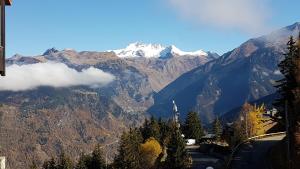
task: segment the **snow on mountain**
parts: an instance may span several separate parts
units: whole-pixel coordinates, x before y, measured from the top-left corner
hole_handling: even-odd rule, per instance
[[[113,50],[116,54],[117,55],[122,58],[135,57],[144,57],[148,58],[153,57],[158,57],[160,56],[160,52],[165,49],[162,45],[154,44],[153,44],[133,43],[131,44],[129,44],[126,48],[117,50]]]
[[[172,45],[172,46],[167,47],[160,53],[160,57],[165,58],[163,57],[168,57],[169,54],[173,54],[181,56],[187,55],[194,56],[207,56],[208,54],[202,50],[200,50],[192,52],[186,52],[181,50],[176,47],[177,46]]]
[[[165,47],[159,44],[153,44],[135,43],[131,43],[133,44],[129,44],[126,48],[122,49],[114,50],[110,50],[115,53],[116,53],[116,55],[122,58],[142,57],[149,58],[153,58],[151,57],[158,58],[166,58],[170,56],[170,54],[173,55],[177,55],[182,56],[186,55],[197,56],[205,56],[209,55],[205,52],[201,50],[196,51],[192,52],[186,52],[179,49],[173,45],[168,47]]]

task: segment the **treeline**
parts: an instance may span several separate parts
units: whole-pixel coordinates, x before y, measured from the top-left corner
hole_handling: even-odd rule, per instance
[[[63,153],[58,157],[45,162],[42,167],[42,169],[102,169],[106,168],[113,169],[181,169],[190,168],[191,164],[191,158],[187,153],[186,148],[186,139],[194,139],[197,144],[207,140],[202,138],[208,133],[205,132],[198,113],[194,112],[189,112],[185,120],[180,126],[179,129],[172,119],[167,121],[160,119],[156,119],[153,117],[146,119],[143,125],[139,127],[130,129],[124,132],[123,133],[119,141],[119,148],[116,156],[111,164],[107,164],[103,157],[102,147],[99,145],[96,146],[91,154],[81,154],[78,162],[74,163],[70,157]],[[232,125],[229,132],[222,124],[221,120],[217,117],[211,125],[210,130],[212,137],[208,138],[210,143],[214,143],[227,142],[231,147],[250,137],[265,133],[263,125],[265,118],[262,117],[266,110],[264,105],[258,106],[245,103],[238,117]],[[32,169],[38,169],[37,165],[34,163],[29,167]]]
[[[146,120],[143,126],[139,128],[132,129],[131,128],[129,132],[125,132],[121,138],[119,151],[117,155],[113,164],[113,168],[122,169],[120,168],[129,169],[139,169],[144,168],[148,169],[153,168],[172,168],[176,169],[183,168],[188,168],[189,164],[189,157],[185,149],[185,142],[181,134],[180,130],[177,130],[176,124],[171,121],[165,122],[167,121],[159,120],[152,118],[150,120]]]
[[[100,145],[96,146],[94,150],[91,154],[82,154],[78,162],[76,163],[72,162],[71,158],[64,153],[63,153],[58,157],[45,162],[42,167],[44,169],[102,169],[106,168],[117,169],[170,169],[183,169],[191,167],[191,160],[185,148],[186,144],[185,138],[195,139],[198,143],[204,135],[204,130],[200,119],[198,113],[194,112],[189,112],[186,119],[179,129],[171,119],[167,121],[160,119],[156,119],[153,117],[146,119],[143,125],[139,127],[130,129],[123,133],[119,141],[119,146],[117,154],[112,164],[107,164],[103,158],[102,150]],[[217,120],[217,125],[213,128],[221,135],[221,123]],[[32,169],[38,169],[37,165],[34,163],[29,167]]]
[[[153,117],[146,119],[143,125],[139,127],[130,129],[124,132],[123,133],[119,141],[119,148],[116,156],[111,164],[107,164],[103,157],[102,147],[99,145],[96,146],[91,154],[82,154],[76,163],[64,153],[59,156],[43,163],[42,169],[102,169],[106,168],[113,169],[181,169],[190,168],[192,161],[185,148],[186,146],[186,139],[194,139],[198,143],[208,140],[202,138],[208,133],[205,132],[198,113],[194,112],[189,112],[185,120],[180,126],[179,129],[172,119],[167,121],[160,119],[156,119]],[[265,111],[264,105],[260,106],[251,105],[246,103],[241,110],[239,118],[232,125],[232,133],[227,133],[220,119],[216,118],[211,125],[210,132],[213,137],[209,138],[209,142],[217,143],[226,141],[233,146],[247,138],[253,136],[263,133],[263,120],[262,116]],[[33,163],[30,168],[33,169],[38,169],[37,165]]]

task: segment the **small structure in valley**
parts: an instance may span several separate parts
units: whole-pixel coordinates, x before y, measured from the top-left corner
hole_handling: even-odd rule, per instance
[[[216,135],[214,134],[207,134],[201,138],[201,142],[214,142],[216,137]]]
[[[186,139],[186,145],[189,146],[197,144],[196,143],[196,139]]]

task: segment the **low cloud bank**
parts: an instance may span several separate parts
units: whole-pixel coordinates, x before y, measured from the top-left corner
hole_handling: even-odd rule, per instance
[[[24,65],[14,65],[7,67],[7,77],[0,77],[0,91],[22,91],[34,89],[41,86],[60,87],[67,87],[83,85],[93,87],[98,86],[102,86],[106,85],[114,80],[115,78],[114,76],[99,69],[92,67],[85,69],[80,72],[74,69],[70,68],[64,64],[60,63],[36,63],[38,64]]]
[[[239,29],[247,32],[252,34],[263,33],[269,29],[269,28],[266,24],[267,19],[269,19],[271,15],[270,8],[270,4],[268,0],[168,0],[169,4],[184,18],[193,21],[191,22],[199,23],[203,25],[208,25],[217,27]]]

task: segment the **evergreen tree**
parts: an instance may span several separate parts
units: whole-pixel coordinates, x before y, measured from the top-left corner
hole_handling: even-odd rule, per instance
[[[33,160],[31,165],[28,167],[31,169],[38,169],[38,167],[35,160]]]
[[[55,158],[51,158],[51,160],[44,162],[43,167],[43,169],[57,169],[55,160],[53,159]]]
[[[296,86],[293,92],[295,97],[294,104],[294,110],[295,118],[293,124],[295,125],[292,127],[293,137],[293,143],[295,144],[294,149],[295,147],[294,156],[294,162],[295,160],[294,166],[300,166],[300,32],[299,35],[297,45],[297,54],[295,64],[296,65],[295,72]]]
[[[76,169],[89,169],[88,166],[91,162],[91,156],[89,155],[82,154],[80,157],[80,158],[75,168]]]
[[[183,127],[184,127],[184,134],[186,138],[191,139],[196,139],[198,142],[204,134],[201,122],[199,117],[197,113],[195,112],[189,112],[186,119],[185,123]]]
[[[284,123],[288,122],[289,126],[287,135],[289,139],[291,147],[291,154],[293,157],[293,168],[297,168],[300,164],[300,111],[299,109],[300,97],[300,44],[299,39],[300,41],[300,35],[299,37],[297,45],[295,41],[292,36],[287,44],[288,51],[285,55],[284,61],[283,59],[278,66],[280,70],[284,77],[282,80],[278,81],[280,85],[274,86],[278,88],[278,93],[280,94],[280,98],[275,101],[274,105],[276,106],[279,113],[274,117],[275,122],[276,121],[280,123],[278,124],[287,125]],[[288,117],[286,117],[285,111],[287,111]]]
[[[293,102],[295,98],[293,91],[297,86],[297,82],[295,72],[296,72],[297,64],[297,60],[299,60],[296,43],[293,37],[290,37],[290,39],[287,45],[288,52],[284,55],[285,59],[279,63],[278,68],[279,66],[280,72],[284,75],[283,79],[278,81],[279,85],[274,86],[278,88],[278,93],[280,94],[280,98],[276,100],[277,101],[273,104],[277,107],[278,113],[274,119],[275,120],[280,123],[280,124],[285,125],[285,105],[287,101],[289,110],[289,112],[293,112],[292,111],[294,106],[293,107]],[[289,120],[293,119],[294,114],[290,113],[289,116]],[[278,117],[282,117],[283,118],[278,118]]]
[[[214,120],[213,124],[212,128],[213,126],[213,132],[215,135],[216,140],[219,141],[220,141],[222,133],[222,125],[218,117]]]
[[[160,139],[160,126],[157,120],[153,117],[151,117],[150,121],[146,119],[142,128],[141,127],[141,132],[144,139],[145,140],[150,139],[148,138],[153,137],[158,140]]]
[[[101,148],[102,147],[98,144],[95,148],[92,154],[92,156],[89,164],[88,165],[88,169],[104,169],[105,167],[105,162],[103,158],[103,154]]]
[[[158,121],[153,117],[151,117],[150,123],[151,131],[150,129],[151,137],[154,137],[157,141],[160,137],[160,127]]]
[[[73,164],[71,159],[63,152],[62,152],[59,158],[58,163],[56,166],[56,169],[73,169]]]
[[[146,118],[143,124],[144,125],[140,127],[140,131],[144,140],[147,140],[145,139],[150,138],[150,133],[149,135],[150,127],[150,121]]]
[[[82,154],[76,166],[76,169],[104,169],[105,167],[105,161],[104,161],[100,145],[97,145],[93,151],[91,155],[86,155]]]
[[[189,168],[190,164],[189,161],[189,157],[185,148],[185,142],[181,135],[181,133],[177,131],[176,131],[172,133],[172,136],[170,142],[168,146],[167,153],[166,165],[168,168],[177,169],[182,169]]]
[[[117,169],[140,169],[142,166],[140,156],[140,145],[143,141],[142,135],[138,129],[130,129],[130,131],[128,132],[123,133],[123,135],[121,137],[120,145],[119,149],[119,153],[115,160],[114,165]]]
[[[171,134],[172,133],[170,123],[168,123],[164,121],[161,119],[159,119],[158,124],[159,124],[160,132],[160,137],[159,141],[162,146],[164,147],[168,144],[170,140]]]

